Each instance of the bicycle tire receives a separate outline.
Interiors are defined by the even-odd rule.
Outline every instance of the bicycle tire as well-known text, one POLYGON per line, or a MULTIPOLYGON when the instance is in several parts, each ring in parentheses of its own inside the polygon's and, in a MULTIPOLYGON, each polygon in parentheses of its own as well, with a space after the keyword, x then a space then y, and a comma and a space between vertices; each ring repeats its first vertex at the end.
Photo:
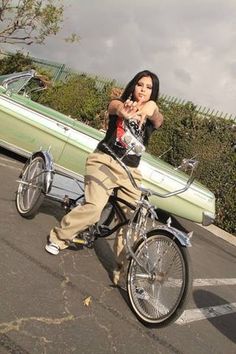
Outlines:
POLYGON ((37 156, 31 160, 31 161, 27 162, 22 172, 21 176, 21 180, 18 187, 16 195, 16 208, 20 215, 26 218, 33 218, 36 214, 43 201, 45 197, 43 190, 44 177, 43 172, 45 168, 45 161, 41 156, 37 156))
POLYGON ((147 234, 147 239, 137 244, 135 251, 136 257, 146 263, 153 275, 152 279, 147 277, 147 273, 141 268, 133 258, 130 261, 127 274, 127 288, 129 300, 132 308, 138 319, 147 326, 158 327, 167 325, 177 320, 183 312, 186 306, 192 287, 192 274, 190 258, 187 248, 182 246, 171 234, 154 230, 147 234))

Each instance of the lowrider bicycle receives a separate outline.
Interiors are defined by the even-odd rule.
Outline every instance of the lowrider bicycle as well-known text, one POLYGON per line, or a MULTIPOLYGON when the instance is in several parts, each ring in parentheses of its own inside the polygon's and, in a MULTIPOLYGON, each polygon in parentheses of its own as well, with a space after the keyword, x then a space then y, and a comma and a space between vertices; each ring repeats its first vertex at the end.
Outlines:
MULTIPOLYGON (((154 206, 149 201, 151 196, 161 198, 171 198, 188 190, 194 180, 194 171, 197 166, 198 162, 192 159, 183 161, 180 167, 190 169, 191 173, 186 185, 181 189, 169 193, 161 194, 145 188, 139 188, 130 170, 118 156, 106 145, 113 158, 117 161, 127 174, 128 178, 135 189, 140 189, 141 195, 135 206, 117 195, 116 187, 103 210, 99 221, 86 229, 76 234, 70 242, 71 246, 93 247, 94 243, 97 238, 110 236, 126 225, 126 230, 124 234, 126 255, 127 255, 127 271, 124 282, 121 286, 123 290, 127 290, 129 302, 136 316, 143 324, 156 327, 170 324, 179 318, 186 306, 192 287, 192 278, 191 263, 188 248, 191 244, 190 240, 192 233, 186 233, 172 226, 170 222, 165 225, 160 225, 158 216, 154 206), (131 216, 122 210, 122 206, 130 208, 134 211, 131 216), (134 236, 136 240, 133 244, 134 236)), ((59 188, 54 182, 56 176, 66 177, 61 191, 68 193, 68 176, 55 171, 51 159, 51 155, 47 152, 40 151, 28 159, 21 173, 16 198, 16 206, 19 213, 24 217, 31 217, 36 214, 45 196, 58 201, 58 195, 53 193, 59 188)), ((61 201, 65 210, 69 211, 83 203, 84 194, 79 180, 71 179, 77 183, 78 191, 76 197, 70 198, 66 195, 61 201)), ((127 143, 129 151, 135 150, 136 146, 131 141, 127 143)))

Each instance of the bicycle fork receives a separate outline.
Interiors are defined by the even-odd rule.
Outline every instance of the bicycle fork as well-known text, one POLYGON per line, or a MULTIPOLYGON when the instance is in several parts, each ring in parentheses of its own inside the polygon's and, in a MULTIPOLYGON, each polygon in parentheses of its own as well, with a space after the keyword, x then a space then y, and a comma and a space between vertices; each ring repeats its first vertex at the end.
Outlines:
POLYGON ((127 255, 134 259, 135 261, 146 274, 142 274, 143 278, 152 280, 153 276, 150 269, 148 269, 149 262, 148 261, 148 252, 146 249, 146 258, 147 262, 145 264, 137 258, 133 251, 132 246, 132 235, 136 233, 137 239, 143 239, 143 241, 147 240, 147 228, 148 216, 151 215, 152 225, 152 229, 155 225, 155 221, 158 219, 156 213, 154 209, 147 200, 143 197, 138 203, 139 205, 133 214, 128 224, 126 236, 126 243, 127 255), (137 223, 133 221, 137 218, 137 223))

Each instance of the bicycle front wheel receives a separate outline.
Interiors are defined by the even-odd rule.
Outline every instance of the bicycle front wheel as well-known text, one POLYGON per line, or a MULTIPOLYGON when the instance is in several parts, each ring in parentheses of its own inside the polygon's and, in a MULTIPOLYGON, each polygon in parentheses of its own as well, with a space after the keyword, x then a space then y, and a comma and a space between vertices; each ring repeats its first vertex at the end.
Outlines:
POLYGON ((140 243, 135 250, 135 254, 139 262, 149 271, 145 271, 134 259, 131 259, 127 275, 128 277, 128 294, 131 305, 136 315, 140 321, 147 325, 158 326, 164 326, 176 320, 183 313, 192 285, 192 276, 188 251, 185 247, 183 247, 169 234, 160 233, 160 231, 154 230, 148 234, 148 238, 140 243))
POLYGON ((45 163, 44 159, 40 156, 37 156, 30 161, 26 163, 25 167, 22 173, 21 180, 19 184, 16 196, 16 206, 17 210, 22 217, 30 218, 34 216, 42 203, 45 196, 43 192, 44 175, 45 163))

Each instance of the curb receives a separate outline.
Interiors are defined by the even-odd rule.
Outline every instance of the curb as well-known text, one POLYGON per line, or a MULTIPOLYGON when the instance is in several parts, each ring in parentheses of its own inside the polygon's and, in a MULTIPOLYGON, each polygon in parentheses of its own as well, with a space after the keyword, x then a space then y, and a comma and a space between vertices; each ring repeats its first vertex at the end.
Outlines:
POLYGON ((236 246, 236 236, 233 235, 214 225, 213 224, 208 226, 204 226, 200 224, 196 224, 208 231, 212 233, 216 236, 219 237, 233 245, 236 246))

